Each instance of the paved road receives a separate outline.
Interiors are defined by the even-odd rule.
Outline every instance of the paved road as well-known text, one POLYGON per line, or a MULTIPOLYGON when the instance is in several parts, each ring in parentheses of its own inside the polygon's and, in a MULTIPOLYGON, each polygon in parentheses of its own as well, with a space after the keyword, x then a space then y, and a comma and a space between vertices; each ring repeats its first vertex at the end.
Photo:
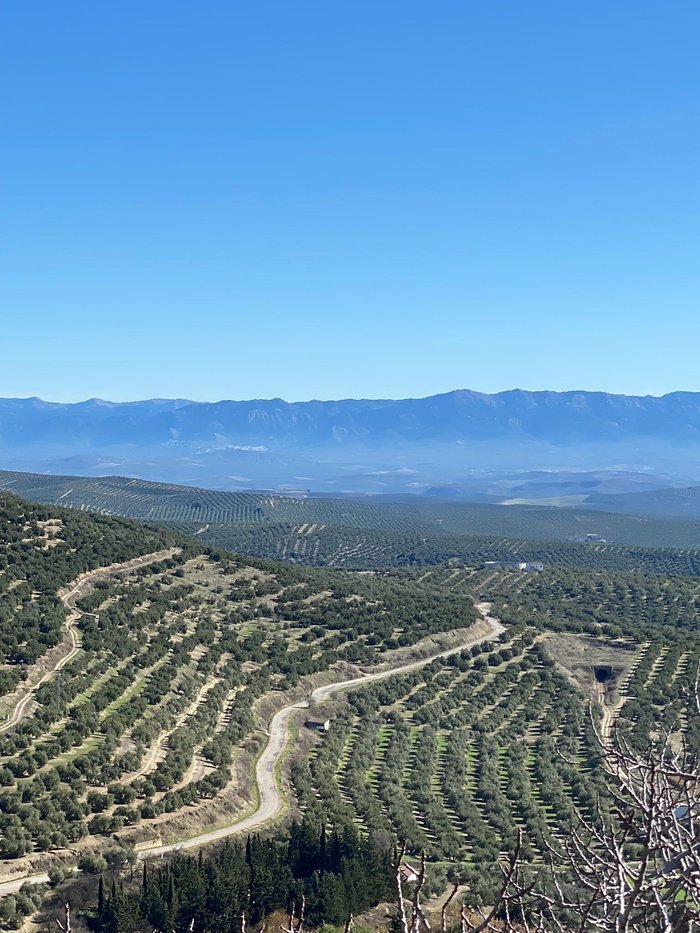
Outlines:
POLYGON ((47 873, 36 874, 25 876, 15 880, 5 882, 0 884, 0 897, 17 893, 24 884, 45 884, 49 882, 49 877, 47 873))

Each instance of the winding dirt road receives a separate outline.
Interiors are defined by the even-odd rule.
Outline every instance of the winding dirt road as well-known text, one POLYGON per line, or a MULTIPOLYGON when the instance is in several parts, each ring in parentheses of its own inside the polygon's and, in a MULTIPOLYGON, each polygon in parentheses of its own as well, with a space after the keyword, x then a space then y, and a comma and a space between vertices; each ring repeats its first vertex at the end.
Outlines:
POLYGON ((453 647, 390 669, 320 686, 313 691, 308 700, 289 705, 276 712, 270 722, 268 743, 257 761, 255 775, 259 798, 258 808, 251 814, 231 824, 180 842, 158 846, 139 852, 139 859, 148 858, 197 847, 237 834, 250 832, 264 826, 278 815, 285 805, 276 780, 276 768, 282 757, 287 743, 289 721, 298 711, 310 708, 338 692, 364 686, 398 674, 406 673, 420 668, 439 658, 445 658, 460 652, 465 648, 496 638, 506 630, 499 621, 487 613, 490 607, 483 604, 479 608, 483 618, 489 625, 491 631, 468 639, 453 647))
POLYGON ((0 727, 0 734, 7 732, 19 723, 25 717, 38 689, 45 683, 52 678, 76 656, 80 649, 79 637, 76 627, 77 623, 84 614, 75 604, 82 588, 94 580, 120 572, 133 570, 172 556, 178 549, 172 548, 141 556, 126 562, 98 568, 83 574, 57 594, 69 614, 66 620, 66 631, 68 652, 49 670, 44 673, 39 679, 29 684, 5 721, 0 727))
MULTIPOLYGON (((75 626, 83 614, 73 607, 66 621, 66 633, 69 646, 69 651, 48 671, 30 686, 20 698, 6 720, 0 727, 0 733, 5 733, 21 722, 34 698, 36 691, 56 674, 74 658, 80 649, 78 636, 75 626)), ((81 582, 62 599, 65 606, 69 608, 68 598, 74 596, 80 590, 81 582)))
MULTIPOLYGON (((276 770, 286 748, 289 722, 298 711, 310 708, 322 702, 335 693, 368 685, 396 675, 416 670, 439 658, 445 658, 461 652, 465 648, 498 638, 505 630, 499 620, 490 615, 490 603, 481 603, 477 607, 482 617, 489 626, 489 632, 464 639, 458 644, 425 657, 386 670, 320 686, 313 691, 308 700, 289 705, 276 712, 270 721, 268 743, 257 761, 255 775, 259 801, 257 809, 251 814, 226 826, 179 842, 162 845, 139 851, 138 856, 139 860, 160 856, 202 846, 235 835, 260 829, 280 814, 285 804, 276 779, 276 770)), ((0 883, 0 896, 17 892, 24 883, 47 883, 49 874, 37 874, 0 883)))

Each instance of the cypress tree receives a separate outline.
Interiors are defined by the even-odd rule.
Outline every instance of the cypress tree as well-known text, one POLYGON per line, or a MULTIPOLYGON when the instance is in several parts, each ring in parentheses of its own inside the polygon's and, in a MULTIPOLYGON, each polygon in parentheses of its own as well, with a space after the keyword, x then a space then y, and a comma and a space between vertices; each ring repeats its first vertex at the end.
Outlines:
POLYGON ((319 856, 318 860, 319 864, 319 869, 322 877, 328 867, 327 860, 327 851, 326 828, 325 821, 321 827, 319 843, 319 856))
POLYGON ((342 857, 340 839, 337 830, 334 830, 333 836, 331 841, 330 870, 336 873, 340 871, 341 859, 342 857))

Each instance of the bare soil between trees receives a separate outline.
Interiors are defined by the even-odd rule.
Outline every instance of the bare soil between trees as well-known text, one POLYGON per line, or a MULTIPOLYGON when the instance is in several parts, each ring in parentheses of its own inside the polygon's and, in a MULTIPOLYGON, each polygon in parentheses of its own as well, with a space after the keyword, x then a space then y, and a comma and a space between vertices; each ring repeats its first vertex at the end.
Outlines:
POLYGON ((66 622, 66 637, 62 643, 49 651, 31 667, 25 680, 18 688, 14 696, 10 701, 11 711, 6 720, 0 727, 0 734, 8 731, 22 721, 31 710, 35 694, 39 687, 52 678, 76 656, 80 649, 79 635, 76 626, 83 614, 75 605, 84 588, 100 579, 122 572, 128 572, 168 558, 178 552, 179 548, 170 548, 139 557, 122 563, 117 563, 85 572, 57 593, 58 597, 68 611, 66 622))
MULTIPOLYGON (((395 675, 415 670, 439 658, 449 657, 468 647, 498 638, 505 630, 500 621, 490 615, 490 603, 477 606, 482 618, 469 628, 462 628, 440 636, 434 636, 407 650, 392 653, 394 661, 398 655, 401 663, 315 687, 307 698, 298 700, 276 711, 269 722, 268 740, 255 764, 255 782, 258 804, 254 811, 227 824, 180 841, 139 848, 138 859, 145 859, 197 848, 228 837, 261 829, 285 812, 287 801, 278 781, 278 769, 287 747, 290 725, 299 713, 322 703, 336 693, 359 688, 395 675)), ((24 883, 47 883, 49 874, 45 871, 8 879, 0 883, 0 896, 17 892, 24 883)), ((149 555, 150 561, 164 558, 168 552, 160 552, 161 556, 149 555)))

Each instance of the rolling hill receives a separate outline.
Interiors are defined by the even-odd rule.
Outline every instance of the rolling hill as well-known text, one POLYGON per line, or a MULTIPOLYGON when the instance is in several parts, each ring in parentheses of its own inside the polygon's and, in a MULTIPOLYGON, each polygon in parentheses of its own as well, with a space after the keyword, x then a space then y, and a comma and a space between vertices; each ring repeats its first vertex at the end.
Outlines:
POLYGON ((700 544, 700 522, 674 521, 601 511, 540 506, 507 506, 473 502, 430 500, 422 497, 338 499, 227 492, 157 483, 120 477, 93 478, 48 476, 0 471, 0 488, 34 501, 66 506, 83 511, 134 518, 196 537, 203 543, 268 558, 290 560, 319 565, 354 567, 436 562, 452 559, 477 561, 518 556, 575 566, 659 569, 695 574, 700 544))
MULTIPOLYGON (((204 875, 211 844, 228 837, 235 841, 208 858, 245 865, 245 839, 256 878, 260 851, 279 851, 275 872, 264 876, 267 891, 278 892, 280 876, 299 889, 284 867, 308 856, 304 824, 331 854, 359 836, 388 853, 398 843, 409 859, 458 865, 470 888, 494 876, 493 867, 520 837, 522 863, 536 871, 556 843, 611 796, 590 716, 623 733, 628 747, 638 751, 661 729, 698 748, 693 688, 699 659, 700 582, 699 578, 552 567, 540 574, 521 574, 461 565, 355 573, 297 567, 206 550, 200 543, 116 518, 39 505, 2 493, 0 497, 0 635, 6 660, 0 669, 0 857, 0 893, 14 898, 9 916, 18 921, 34 912, 46 891, 25 885, 65 879, 60 904, 76 904, 80 889, 90 891, 100 918, 109 898, 129 917, 118 873, 139 858, 146 866, 122 875, 125 895, 140 882, 151 891, 158 877, 191 878, 194 867, 204 875), (108 870, 116 877, 111 894, 97 891, 97 875, 108 870), (290 813, 302 821, 289 829, 288 845, 283 822, 290 813), (202 848, 201 858, 178 861, 189 848, 202 848), (596 676, 600 668, 610 672, 604 687, 596 676)), ((133 904, 154 920, 163 915, 140 895, 133 904)), ((232 894, 217 873, 213 888, 227 904, 232 894)), ((248 888, 238 884, 239 910, 249 909, 248 888)), ((100 930, 146 928, 106 921, 100 930)), ((288 888, 268 909, 285 906, 288 888)))
POLYGON ((696 520, 700 520, 700 486, 659 489, 609 495, 598 493, 590 495, 586 500, 593 508, 602 509, 610 508, 622 513, 632 513, 642 516, 696 520))

